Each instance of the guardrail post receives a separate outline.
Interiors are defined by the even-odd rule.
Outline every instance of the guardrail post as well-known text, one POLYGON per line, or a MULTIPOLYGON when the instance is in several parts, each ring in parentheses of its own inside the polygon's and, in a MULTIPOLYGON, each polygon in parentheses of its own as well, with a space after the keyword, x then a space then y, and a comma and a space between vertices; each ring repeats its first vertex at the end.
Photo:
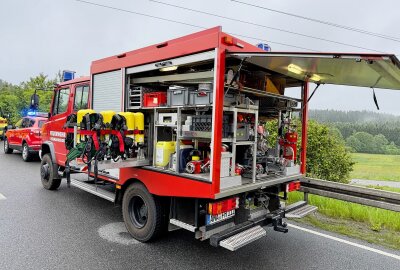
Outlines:
POLYGON ((304 200, 307 204, 308 202, 308 197, 309 193, 308 192, 304 192, 304 200))

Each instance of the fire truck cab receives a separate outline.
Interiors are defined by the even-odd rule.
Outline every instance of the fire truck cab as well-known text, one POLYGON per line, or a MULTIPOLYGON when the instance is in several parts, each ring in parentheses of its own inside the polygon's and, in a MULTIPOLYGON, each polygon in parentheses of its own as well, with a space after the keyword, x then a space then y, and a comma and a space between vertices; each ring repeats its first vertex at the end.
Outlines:
POLYGON ((285 216, 291 209, 282 207, 280 201, 288 192, 299 189, 299 180, 305 175, 306 163, 308 83, 322 84, 326 83, 355 85, 382 88, 400 89, 399 61, 392 55, 373 55, 278 53, 267 52, 223 32, 217 27, 180 38, 92 62, 90 77, 64 82, 55 89, 50 118, 43 128, 41 177, 44 188, 52 190, 59 187, 63 177, 67 177, 67 183, 120 205, 127 229, 134 238, 144 242, 154 239, 165 231, 180 228, 191 231, 198 240, 210 239, 211 245, 235 250, 266 235, 266 225, 279 232, 287 232, 285 216), (277 120, 277 140, 272 143, 268 142, 269 135, 264 124, 277 120), (298 99, 286 96, 284 91, 289 88, 299 88, 302 98, 298 99), (298 135, 294 115, 302 125, 301 147, 297 149, 298 135))

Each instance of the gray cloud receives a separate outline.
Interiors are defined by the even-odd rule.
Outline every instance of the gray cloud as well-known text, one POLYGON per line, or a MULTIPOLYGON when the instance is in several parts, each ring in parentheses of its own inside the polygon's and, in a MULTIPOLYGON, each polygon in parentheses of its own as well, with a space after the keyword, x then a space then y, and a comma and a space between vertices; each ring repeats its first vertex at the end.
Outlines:
MULTIPOLYGON (((172 23, 88 5, 71 0, 44 0, 30 1, 16 0, 10 1, 0 0, 0 78, 17 84, 41 72, 53 76, 61 69, 75 69, 79 75, 88 75, 91 61, 198 31, 196 28, 172 23)), ((396 1, 383 0, 379 1, 315 1, 311 0, 291 1, 285 0, 258 1, 242 0, 277 9, 367 30, 400 38, 398 9, 400 4, 396 1)), ((397 54, 400 43, 359 34, 285 16, 241 5, 228 0, 181 1, 175 0, 162 0, 166 2, 262 24, 344 42, 397 54)), ((327 52, 362 52, 362 50, 257 27, 229 21, 161 5, 146 0, 124 1, 90 0, 94 2, 181 21, 206 27, 222 25, 225 32, 233 32, 268 40, 275 41, 327 52)), ((310 108, 330 108, 346 110, 376 110, 372 100, 371 90, 352 87, 330 86, 322 86, 310 103, 310 108)), ((400 114, 400 109, 397 103, 400 99, 400 91, 379 90, 377 94, 382 112, 400 114)), ((288 47, 270 42, 273 51, 300 51, 297 49, 288 47)), ((257 43, 253 39, 248 42, 257 43)))

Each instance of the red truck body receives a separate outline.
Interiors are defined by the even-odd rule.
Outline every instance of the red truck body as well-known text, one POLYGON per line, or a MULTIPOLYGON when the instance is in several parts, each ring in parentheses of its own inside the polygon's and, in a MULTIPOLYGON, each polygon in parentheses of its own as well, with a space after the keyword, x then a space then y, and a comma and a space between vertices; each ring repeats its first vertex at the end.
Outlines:
MULTIPOLYGON (((76 173, 89 170, 89 176, 94 177, 94 189, 86 182, 72 180, 75 186, 114 202, 121 203, 124 220, 131 235, 141 241, 147 241, 159 233, 163 224, 151 223, 149 215, 161 220, 167 216, 167 224, 180 227, 194 232, 196 237, 204 240, 210 238, 213 246, 222 246, 233 251, 249 242, 244 233, 255 230, 250 242, 264 235, 265 231, 259 226, 272 225, 276 231, 287 232, 284 221, 285 212, 280 203, 280 193, 299 189, 297 182, 306 174, 306 161, 309 82, 320 84, 326 83, 384 88, 400 89, 400 63, 394 55, 265 52, 257 47, 221 31, 220 26, 190 35, 92 62, 90 76, 60 83, 55 90, 49 121, 42 128, 42 153, 43 159, 41 169, 42 183, 46 189, 58 189, 62 177, 66 175, 69 183, 70 169, 76 173), (149 165, 117 166, 117 172, 95 173, 89 165, 82 169, 71 168, 67 159, 68 151, 65 144, 67 135, 74 133, 74 142, 79 131, 79 123, 77 129, 66 128, 67 117, 81 110, 90 108, 96 111, 139 112, 146 118, 145 145, 149 165), (172 125, 159 125, 159 112, 167 112, 180 117, 185 109, 197 116, 204 113, 204 108, 212 122, 210 137, 205 137, 210 149, 208 174, 203 177, 156 166, 158 133, 158 127, 169 129, 172 125), (134 86, 154 86, 165 90, 165 85, 202 83, 204 79, 211 80, 213 99, 204 106, 161 106, 157 108, 133 107, 129 96, 134 86), (258 127, 262 128, 259 117, 266 121, 277 118, 279 138, 272 160, 265 154, 259 159, 257 139, 263 140, 263 132, 258 133, 258 127), (298 112, 302 124, 301 149, 296 150, 297 133, 290 128, 291 111, 298 112), (237 140, 238 124, 246 126, 238 118, 239 114, 254 131, 252 139, 237 140), (226 95, 231 89, 235 89, 236 95, 250 100, 246 106, 226 105, 226 95), (229 186, 231 180, 240 178, 240 166, 235 168, 238 160, 251 168, 250 175, 242 178, 237 184, 229 186), (221 173, 227 169, 222 164, 222 157, 226 147, 232 151, 229 168, 229 178, 221 173), (298 87, 303 98, 297 99, 284 96, 284 90, 289 87, 298 87), (103 185, 111 184, 115 189, 110 196, 98 191, 97 178, 102 180, 103 185), (233 137, 225 137, 225 115, 231 116, 233 137), (261 163, 271 164, 271 174, 256 171, 261 163), (252 73, 264 74, 257 82, 252 84, 252 73), (236 235, 241 239, 237 245, 232 245, 229 239, 236 235), (227 78, 232 67, 234 76, 230 83, 227 78), (248 70, 240 74, 243 62, 248 70), (164 67, 169 67, 172 72, 163 73, 164 67), (242 153, 238 150, 242 145, 247 152, 242 153), (249 97, 260 103, 254 106, 249 97), (237 86, 233 86, 234 79, 238 80, 237 86), (263 83, 262 89, 256 88, 263 83), (167 205, 167 210, 160 206, 167 205)), ((176 120, 176 156, 180 150, 180 140, 188 140, 180 132, 182 120, 176 120)), ((198 138, 189 137, 195 148, 199 143, 198 138)))

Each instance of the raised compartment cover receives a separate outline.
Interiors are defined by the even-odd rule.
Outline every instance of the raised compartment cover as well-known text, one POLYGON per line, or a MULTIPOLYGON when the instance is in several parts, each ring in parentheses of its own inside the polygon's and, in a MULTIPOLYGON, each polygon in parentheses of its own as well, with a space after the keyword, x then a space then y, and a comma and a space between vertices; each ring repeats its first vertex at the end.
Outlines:
POLYGON ((229 55, 242 59, 246 56, 246 62, 249 62, 277 73, 283 74, 301 81, 308 81, 321 84, 330 84, 367 87, 400 90, 400 61, 395 55, 387 54, 354 54, 332 53, 292 53, 266 52, 264 53, 233 53, 229 55))

